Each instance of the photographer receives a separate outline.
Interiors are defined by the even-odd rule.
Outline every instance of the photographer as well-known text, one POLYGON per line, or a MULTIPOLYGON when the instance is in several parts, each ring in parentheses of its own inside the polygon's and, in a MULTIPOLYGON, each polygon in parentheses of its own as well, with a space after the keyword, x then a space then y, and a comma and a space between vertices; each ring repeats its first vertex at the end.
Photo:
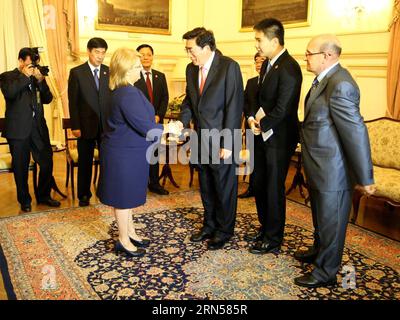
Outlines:
POLYGON ((44 116, 43 104, 49 104, 53 98, 52 94, 41 71, 46 75, 46 68, 38 65, 40 59, 37 48, 21 48, 18 57, 19 67, 12 71, 6 72, 0 75, 1 89, 6 101, 5 124, 4 136, 8 141, 12 158, 12 164, 17 190, 17 195, 22 211, 27 212, 31 211, 31 199, 28 186, 28 172, 31 153, 40 168, 37 197, 37 203, 47 205, 51 207, 59 207, 60 203, 50 197, 53 164, 51 147, 48 129, 44 116))

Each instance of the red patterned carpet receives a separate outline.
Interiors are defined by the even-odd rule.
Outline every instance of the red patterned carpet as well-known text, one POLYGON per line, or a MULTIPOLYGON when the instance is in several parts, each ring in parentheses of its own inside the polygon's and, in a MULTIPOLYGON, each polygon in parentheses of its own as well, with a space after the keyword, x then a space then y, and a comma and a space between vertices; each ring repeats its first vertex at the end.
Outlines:
POLYGON ((287 225, 281 254, 260 256, 252 255, 247 251, 248 243, 243 240, 243 236, 256 222, 254 199, 239 200, 237 223, 235 236, 223 250, 207 251, 204 244, 192 243, 188 239, 194 230, 202 225, 202 207, 198 192, 189 191, 173 194, 169 197, 150 196, 145 207, 137 208, 134 218, 140 232, 153 240, 144 258, 129 258, 124 255, 116 256, 112 249, 117 233, 113 215, 108 207, 100 205, 87 208, 76 208, 49 211, 0 220, 1 267, 10 298, 25 299, 286 299, 400 299, 400 243, 388 239, 354 226, 349 226, 343 263, 344 269, 355 268, 355 283, 349 285, 344 271, 338 276, 339 286, 313 290, 300 288, 293 284, 293 278, 305 272, 310 266, 303 266, 292 257, 297 248, 312 243, 312 234, 310 209, 289 200, 287 206, 287 225))

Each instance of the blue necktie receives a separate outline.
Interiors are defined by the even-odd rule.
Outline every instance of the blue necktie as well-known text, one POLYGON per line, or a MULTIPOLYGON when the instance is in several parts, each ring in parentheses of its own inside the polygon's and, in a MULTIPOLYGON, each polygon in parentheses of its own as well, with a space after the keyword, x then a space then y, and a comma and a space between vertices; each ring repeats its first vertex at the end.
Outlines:
POLYGON ((315 90, 317 87, 319 83, 318 78, 317 80, 317 76, 313 81, 312 84, 311 91, 315 90))
POLYGON ((100 71, 96 68, 95 70, 94 68, 94 78, 97 89, 98 91, 99 89, 99 82, 98 71, 100 71))
POLYGON ((268 62, 266 70, 263 76, 262 82, 264 82, 266 76, 272 67, 271 62, 270 64, 270 60, 268 60, 268 62))

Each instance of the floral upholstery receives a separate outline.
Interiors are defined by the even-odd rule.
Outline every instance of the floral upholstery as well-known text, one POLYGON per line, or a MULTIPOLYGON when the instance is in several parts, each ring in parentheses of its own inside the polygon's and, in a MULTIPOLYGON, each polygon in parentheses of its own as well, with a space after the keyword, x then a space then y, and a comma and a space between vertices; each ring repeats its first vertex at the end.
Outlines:
POLYGON ((400 203, 400 170, 393 169, 387 168, 382 168, 374 165, 374 175, 376 187, 377 189, 374 195, 389 198, 395 201, 400 203))
POLYGON ((387 118, 382 118, 377 120, 369 121, 365 123, 368 130, 371 147, 372 160, 374 167, 374 177, 377 190, 376 191, 375 196, 386 197, 400 203, 400 122, 391 120, 387 118))
MULTIPOLYGON (((3 153, 5 154, 0 154, 0 171, 10 171, 12 168, 12 158, 10 153, 3 153)), ((33 166, 34 163, 32 159, 31 160, 29 165, 32 166, 33 166)))
POLYGON ((394 168, 400 170, 400 122, 394 121, 387 119, 381 119, 376 121, 366 122, 366 127, 367 125, 370 140, 373 164, 383 167, 390 168, 394 168))
MULTIPOLYGON (((72 160, 76 163, 78 163, 78 150, 75 148, 71 149, 69 149, 69 153, 72 160)), ((95 160, 99 160, 99 153, 97 147, 94 151, 94 158, 95 160)))

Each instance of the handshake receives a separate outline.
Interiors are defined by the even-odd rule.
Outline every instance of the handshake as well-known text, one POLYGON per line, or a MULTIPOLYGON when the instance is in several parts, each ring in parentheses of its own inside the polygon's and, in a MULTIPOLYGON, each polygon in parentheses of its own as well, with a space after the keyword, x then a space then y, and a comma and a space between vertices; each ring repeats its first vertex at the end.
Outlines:
POLYGON ((166 124, 164 124, 164 129, 163 133, 165 134, 168 133, 173 135, 180 136, 182 133, 182 129, 183 131, 184 127, 181 121, 173 121, 175 122, 170 122, 166 124))

